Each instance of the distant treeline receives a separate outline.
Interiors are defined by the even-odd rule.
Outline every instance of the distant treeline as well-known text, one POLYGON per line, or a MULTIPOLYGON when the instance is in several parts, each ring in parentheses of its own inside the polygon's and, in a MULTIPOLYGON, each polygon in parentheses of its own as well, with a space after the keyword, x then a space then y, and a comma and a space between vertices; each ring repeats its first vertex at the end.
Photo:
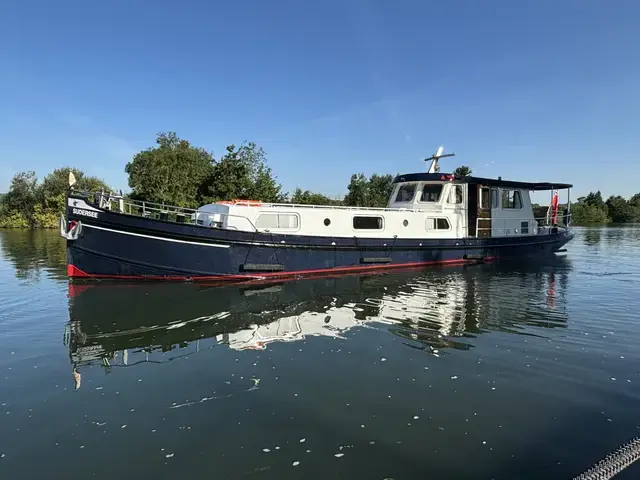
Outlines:
MULTIPOLYGON (((353 174, 347 187, 348 192, 344 198, 332 198, 321 193, 296 188, 293 192, 285 192, 268 166, 264 150, 253 142, 227 146, 224 155, 218 160, 207 150, 197 147, 171 132, 158 134, 156 145, 138 153, 125 167, 130 189, 129 198, 192 208, 220 200, 243 199, 303 204, 360 206, 365 207, 386 207, 392 188, 393 175, 375 173, 368 177, 361 173, 353 174)), ((85 191, 114 191, 101 179, 89 176, 74 168, 59 168, 48 174, 40 183, 32 171, 15 174, 7 194, 0 194, 0 228, 56 228, 64 208, 69 169, 73 171, 77 182, 74 189, 85 191)), ((571 206, 574 222, 580 224, 615 222, 630 222, 640 220, 640 193, 628 200, 618 196, 612 196, 605 203, 598 192, 581 198, 571 206)), ((471 168, 461 165, 455 172, 461 175, 471 175, 471 168)))
POLYGON ((583 225, 609 223, 631 223, 640 222, 640 193, 635 194, 628 200, 621 196, 617 195, 612 195, 605 202, 599 190, 595 193, 591 192, 587 196, 578 198, 577 203, 571 203, 571 212, 573 216, 573 222, 577 224, 583 225))
POLYGON ((89 191, 111 190, 106 184, 98 178, 87 176, 78 169, 63 168, 55 170, 44 178, 42 182, 38 182, 35 172, 29 171, 16 174, 13 178, 8 193, 0 195, 0 228, 56 228, 59 224, 59 219, 65 208, 65 197, 68 186, 69 170, 73 171, 77 181, 78 188, 89 191))

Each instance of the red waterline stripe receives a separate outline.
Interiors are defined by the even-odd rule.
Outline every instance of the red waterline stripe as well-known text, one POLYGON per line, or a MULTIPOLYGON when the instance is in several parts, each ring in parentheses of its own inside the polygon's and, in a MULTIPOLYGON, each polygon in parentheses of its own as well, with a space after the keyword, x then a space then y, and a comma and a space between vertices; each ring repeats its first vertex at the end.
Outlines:
MULTIPOLYGON (((73 265, 68 265, 67 270, 68 276, 74 278, 94 278, 101 279, 146 280, 185 281, 190 280, 195 281, 218 280, 244 280, 259 279, 267 277, 272 278, 283 278, 301 276, 331 274, 353 272, 363 272, 379 270, 385 270, 426 266, 433 265, 451 265, 471 263, 475 260, 461 259, 421 262, 416 262, 388 265, 356 266, 321 269, 303 270, 287 272, 269 272, 258 274, 247 274, 209 275, 205 276, 171 275, 164 276, 160 275, 123 275, 101 274, 90 274, 83 271, 73 265)), ((483 261, 492 261, 495 257, 485 257, 483 261)))
MULTIPOLYGON (((349 276, 377 276, 385 274, 389 272, 377 271, 371 271, 369 272, 326 273, 321 275, 309 275, 302 278, 291 277, 281 278, 248 278, 243 281, 231 282, 227 280, 205 280, 197 282, 197 285, 204 287, 219 287, 232 285, 243 286, 258 286, 276 284, 281 284, 287 282, 307 280, 311 280, 319 278, 325 279, 338 278, 343 278, 349 276)), ((91 289, 107 287, 107 285, 99 283, 77 284, 69 282, 68 289, 68 297, 71 298, 79 295, 85 291, 91 289)), ((124 280, 113 284, 109 284, 108 288, 128 288, 142 287, 144 282, 138 280, 128 281, 124 280)), ((403 272, 420 271, 425 267, 419 266, 397 268, 403 272)))

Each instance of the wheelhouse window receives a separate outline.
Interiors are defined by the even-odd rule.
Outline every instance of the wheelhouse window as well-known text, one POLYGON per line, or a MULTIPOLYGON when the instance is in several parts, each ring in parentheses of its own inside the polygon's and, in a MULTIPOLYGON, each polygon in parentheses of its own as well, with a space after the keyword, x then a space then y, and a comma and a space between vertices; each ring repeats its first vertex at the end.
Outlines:
POLYGON ((448 203, 453 204, 463 204, 463 189, 462 185, 453 184, 450 189, 448 203))
POLYGON ((353 216, 353 228, 357 230, 377 230, 383 228, 383 218, 379 216, 353 216))
POLYGON ((519 190, 502 190, 502 209, 522 209, 522 202, 520 192, 519 190))
POLYGON ((450 230, 450 224, 447 218, 426 218, 426 230, 430 231, 433 230, 450 230))
POLYGON ((480 191, 480 208, 485 209, 490 209, 491 207, 491 192, 489 188, 481 188, 480 191))
POLYGON ((417 185, 416 183, 408 183, 406 184, 401 184, 398 189, 394 201, 396 202, 403 203, 407 203, 412 201, 414 197, 417 185))
POLYGON ((299 218, 297 214, 261 213, 256 220, 256 228, 282 229, 295 229, 299 228, 299 218))
POLYGON ((426 184, 423 186, 422 193, 420 201, 423 202, 439 202, 442 191, 443 187, 444 186, 440 183, 436 184, 426 184))
POLYGON ((491 191, 491 208, 496 209, 499 207, 499 198, 498 191, 496 188, 492 188, 491 191))

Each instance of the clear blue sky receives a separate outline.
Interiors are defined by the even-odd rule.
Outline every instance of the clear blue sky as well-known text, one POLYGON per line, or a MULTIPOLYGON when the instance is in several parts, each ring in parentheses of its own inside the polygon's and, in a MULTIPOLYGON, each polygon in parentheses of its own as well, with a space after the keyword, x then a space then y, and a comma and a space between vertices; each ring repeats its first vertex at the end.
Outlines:
POLYGON ((576 196, 595 189, 630 196, 640 190, 640 0, 463 0, 433 2, 425 0, 256 0, 252 1, 82 0, 3 0, 0 4, 0 191, 5 191, 14 173, 32 168, 41 177, 57 166, 74 165, 124 190, 128 189, 124 166, 137 151, 153 145, 157 131, 171 131, 220 155, 226 144, 252 140, 266 148, 270 165, 286 190, 301 187, 333 194, 344 194, 351 172, 407 173, 426 169, 423 159, 441 144, 458 155, 449 165, 469 164, 477 175, 522 179, 574 182, 576 196))

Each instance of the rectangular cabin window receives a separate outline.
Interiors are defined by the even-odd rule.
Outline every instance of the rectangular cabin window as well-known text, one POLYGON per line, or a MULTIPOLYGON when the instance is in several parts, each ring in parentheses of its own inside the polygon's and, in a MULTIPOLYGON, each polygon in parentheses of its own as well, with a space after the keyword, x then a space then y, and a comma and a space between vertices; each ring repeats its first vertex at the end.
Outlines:
POLYGON ((481 188, 480 193, 480 208, 483 209, 490 209, 491 207, 491 192, 489 188, 481 188))
POLYGON ((426 231, 439 230, 449 230, 450 226, 449 222, 447 218, 426 218, 426 231))
POLYGON ((462 185, 452 185, 450 189, 448 203, 453 204, 462 204, 463 202, 463 190, 462 185))
POLYGON ((498 191, 496 188, 492 188, 491 191, 491 208, 495 209, 499 208, 499 198, 498 191))
POLYGON ((403 184, 399 187, 395 197, 395 202, 407 203, 412 201, 414 197, 417 185, 418 184, 412 183, 403 184))
POLYGON ((524 234, 528 234, 529 232, 529 223, 526 221, 522 221, 521 224, 521 233, 524 234))
POLYGON ((420 201, 423 202, 437 202, 439 201, 443 186, 442 184, 424 184, 420 201))
POLYGON ((378 216, 353 216, 353 228, 357 230, 365 229, 370 230, 375 230, 383 228, 383 218, 378 216))
POLYGON ((522 202, 519 190, 502 190, 502 209, 522 209, 522 202))
POLYGON ((297 229, 299 226, 299 219, 298 215, 294 214, 265 213, 261 213, 256 220, 256 227, 266 229, 297 229))

